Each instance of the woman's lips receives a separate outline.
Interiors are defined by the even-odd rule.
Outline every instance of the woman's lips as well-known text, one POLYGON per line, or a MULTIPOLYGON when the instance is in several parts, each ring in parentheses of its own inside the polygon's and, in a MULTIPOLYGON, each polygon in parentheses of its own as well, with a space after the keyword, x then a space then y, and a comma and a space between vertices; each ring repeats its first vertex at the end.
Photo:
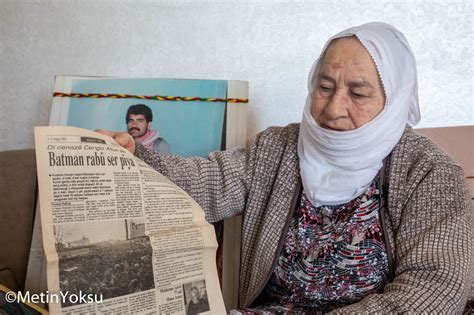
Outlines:
POLYGON ((321 127, 325 129, 337 131, 342 131, 344 130, 340 129, 333 128, 325 124, 322 124, 321 127))

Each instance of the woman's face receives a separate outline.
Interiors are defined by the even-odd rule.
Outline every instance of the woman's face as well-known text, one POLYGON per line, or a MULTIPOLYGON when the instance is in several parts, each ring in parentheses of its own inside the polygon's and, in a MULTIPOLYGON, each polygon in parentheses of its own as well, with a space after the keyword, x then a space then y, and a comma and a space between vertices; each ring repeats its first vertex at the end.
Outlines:
POLYGON ((337 39, 332 42, 327 49, 313 89, 313 99, 311 113, 316 122, 323 128, 341 131, 346 131, 358 128, 370 121, 382 111, 385 101, 385 95, 375 66, 368 52, 355 37, 337 39))

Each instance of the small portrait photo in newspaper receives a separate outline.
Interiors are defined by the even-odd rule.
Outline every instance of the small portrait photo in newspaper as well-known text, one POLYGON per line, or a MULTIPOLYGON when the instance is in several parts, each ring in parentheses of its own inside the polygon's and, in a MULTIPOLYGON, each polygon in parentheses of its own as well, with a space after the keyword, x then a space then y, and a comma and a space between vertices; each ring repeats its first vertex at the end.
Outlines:
POLYGON ((185 297, 185 303, 186 315, 206 314, 210 314, 210 308, 207 294, 206 285, 204 279, 199 281, 195 281, 183 285, 183 290, 185 297))

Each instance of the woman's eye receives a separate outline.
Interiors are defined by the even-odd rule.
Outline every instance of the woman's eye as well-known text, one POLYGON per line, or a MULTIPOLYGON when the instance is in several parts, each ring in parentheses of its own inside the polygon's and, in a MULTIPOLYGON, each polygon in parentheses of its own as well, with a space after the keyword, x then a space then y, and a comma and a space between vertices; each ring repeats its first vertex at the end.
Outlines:
POLYGON ((351 92, 352 96, 356 98, 363 98, 366 96, 364 95, 359 93, 353 92, 351 92))
POLYGON ((320 90, 324 92, 328 92, 332 90, 332 88, 328 86, 325 86, 321 85, 320 88, 320 90))

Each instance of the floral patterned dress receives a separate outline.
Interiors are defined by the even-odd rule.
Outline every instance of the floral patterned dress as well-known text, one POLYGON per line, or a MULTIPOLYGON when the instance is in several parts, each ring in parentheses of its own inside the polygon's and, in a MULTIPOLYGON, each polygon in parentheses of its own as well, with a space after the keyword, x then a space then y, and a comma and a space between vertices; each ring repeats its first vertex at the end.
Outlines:
POLYGON ((388 261, 379 216, 381 192, 377 186, 377 177, 364 194, 343 205, 314 207, 302 191, 299 205, 293 218, 288 232, 284 240, 283 248, 271 278, 265 289, 265 294, 274 302, 285 310, 326 310, 359 301, 366 295, 380 291, 388 277, 388 261))

